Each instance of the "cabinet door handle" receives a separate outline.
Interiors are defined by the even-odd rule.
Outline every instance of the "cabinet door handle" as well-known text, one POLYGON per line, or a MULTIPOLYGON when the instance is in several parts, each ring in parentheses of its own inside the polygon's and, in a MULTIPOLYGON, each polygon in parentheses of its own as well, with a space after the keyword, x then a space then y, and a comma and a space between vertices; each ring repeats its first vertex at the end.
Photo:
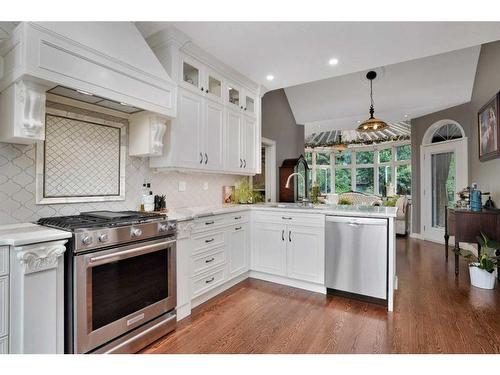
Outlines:
POLYGON ((289 232, 289 242, 291 242, 291 229, 289 232))
POLYGON ((213 276, 211 279, 205 280, 205 283, 208 284, 214 281, 215 279, 213 276))
POLYGON ((237 231, 242 229, 241 225, 240 227, 235 227, 236 232, 237 231))
POLYGON ((204 90, 204 88, 202 86, 201 89, 202 93, 204 90))
POLYGON ((240 168, 242 168, 243 162, 241 158, 240 161, 240 168))
POLYGON ((215 259, 213 256, 211 259, 205 260, 205 263, 210 263, 214 261, 215 259))
POLYGON ((206 152, 205 154, 205 165, 206 165, 208 161, 208 156, 206 152))
POLYGON ((205 225, 210 225, 214 224, 214 221, 208 221, 210 222, 205 222, 205 225))
POLYGON ((284 230, 282 230, 282 241, 286 240, 284 238, 284 230))
POLYGON ((292 220, 292 217, 286 217, 282 216, 282 219, 285 220, 292 220))
POLYGON ((200 151, 200 162, 198 163, 202 164, 203 162, 203 155, 200 151))
POLYGON ((246 168, 246 159, 243 159, 244 163, 244 168, 246 168))
POLYGON ((210 243, 214 241, 214 238, 210 238, 212 239, 205 240, 205 243, 210 243))
POLYGON ((242 218, 242 216, 238 216, 233 218, 236 220, 238 220, 242 218))
POLYGON ((209 90, 207 88, 205 92, 208 93, 209 93, 209 90))

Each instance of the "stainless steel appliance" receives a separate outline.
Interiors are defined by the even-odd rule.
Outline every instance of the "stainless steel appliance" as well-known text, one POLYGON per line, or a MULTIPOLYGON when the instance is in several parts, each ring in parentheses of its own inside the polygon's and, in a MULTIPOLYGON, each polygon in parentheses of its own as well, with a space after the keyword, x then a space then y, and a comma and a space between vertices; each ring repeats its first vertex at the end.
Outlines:
POLYGON ((83 213, 79 215, 40 219, 38 224, 69 230, 74 234, 68 243, 65 258, 65 352, 70 353, 128 353, 135 352, 174 329, 176 322, 176 222, 169 220, 163 215, 130 211, 122 212, 99 211, 83 213))
POLYGON ((388 291, 388 219, 326 216, 325 236, 326 246, 325 272, 326 284, 328 293, 363 299, 373 302, 386 304, 388 291))

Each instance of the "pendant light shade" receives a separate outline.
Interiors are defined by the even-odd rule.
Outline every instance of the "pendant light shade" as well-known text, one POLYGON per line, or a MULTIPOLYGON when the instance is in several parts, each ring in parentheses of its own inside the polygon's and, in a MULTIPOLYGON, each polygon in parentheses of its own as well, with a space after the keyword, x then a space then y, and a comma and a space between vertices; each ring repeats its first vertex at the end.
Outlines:
POLYGON ((333 146, 334 150, 335 150, 338 152, 342 152, 346 150, 347 149, 347 145, 342 140, 342 135, 339 131, 338 140, 333 146))
POLYGON ((377 73, 374 71, 369 71, 366 76, 367 79, 370 80, 370 95, 371 103, 369 111, 370 114, 370 118, 366 120, 359 125, 357 129, 358 132, 365 132, 363 133, 378 131, 386 129, 390 126, 387 123, 381 120, 374 117, 374 112, 373 89, 373 80, 377 77, 377 73))

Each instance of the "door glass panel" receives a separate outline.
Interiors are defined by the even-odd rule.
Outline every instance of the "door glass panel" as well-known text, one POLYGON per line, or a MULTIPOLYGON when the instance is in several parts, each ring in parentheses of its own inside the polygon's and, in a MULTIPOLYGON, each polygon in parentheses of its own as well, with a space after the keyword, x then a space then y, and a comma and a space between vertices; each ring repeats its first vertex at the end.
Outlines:
POLYGON ((220 98, 221 96, 222 91, 221 90, 221 81, 211 76, 209 76, 208 86, 209 93, 220 98))
POLYGON ((374 170, 373 166, 368 168, 356 168, 356 191, 366 193, 374 193, 374 170))
POLYGON ((444 223, 445 207, 454 201, 456 169, 455 166, 455 156, 454 152, 446 152, 448 153, 433 154, 431 160, 432 186, 432 226, 436 228, 444 228, 444 223))
POLYGON ((97 266, 92 268, 92 303, 89 307, 92 311, 92 331, 102 327, 168 297, 168 249, 158 251, 97 266))
POLYGON ((189 64, 190 63, 183 62, 183 78, 184 82, 186 82, 195 86, 198 87, 199 83, 199 70, 195 67, 189 64))
POLYGON ((238 106, 240 105, 239 91, 231 87, 228 87, 228 97, 229 102, 238 106))
POLYGON ((379 169, 379 173, 378 177, 379 183, 379 194, 385 197, 387 196, 387 190, 388 190, 391 179, 392 170, 391 166, 380 166, 379 169))
POLYGON ((245 110, 248 112, 254 113, 254 99, 248 96, 246 96, 245 110))

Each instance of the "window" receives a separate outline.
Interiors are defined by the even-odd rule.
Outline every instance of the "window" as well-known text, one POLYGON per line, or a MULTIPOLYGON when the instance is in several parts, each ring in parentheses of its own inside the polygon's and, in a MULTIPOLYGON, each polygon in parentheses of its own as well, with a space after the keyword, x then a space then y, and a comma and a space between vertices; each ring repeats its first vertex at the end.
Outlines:
POLYGON ((314 160, 312 167, 313 171, 312 175, 319 188, 320 193, 324 195, 333 192, 339 194, 354 190, 360 192, 385 196, 390 193, 401 195, 411 195, 411 145, 407 143, 398 143, 394 145, 386 144, 379 151, 374 147, 367 146, 356 148, 352 148, 347 151, 339 152, 312 151, 312 155, 307 159, 314 160))
POLYGON ((373 164, 374 162, 374 152, 372 151, 359 151, 361 152, 356 152, 356 164, 373 164))
POLYGON ((373 166, 368 168, 356 168, 356 191, 366 193, 374 193, 374 170, 373 166))
POLYGON ((396 194, 401 195, 407 195, 411 194, 411 164, 405 164, 397 166, 396 173, 396 194))
POLYGON ((312 152, 306 152, 305 155, 305 159, 309 167, 311 168, 313 163, 312 162, 312 152))
POLYGON ((409 145, 398 146, 396 149, 396 160, 399 161, 406 161, 411 159, 411 145, 407 144, 409 145))
POLYGON ((351 182, 352 184, 351 175, 351 169, 345 168, 337 168, 339 169, 335 169, 335 193, 340 194, 342 193, 351 191, 351 182))
POLYGON ((384 149, 379 151, 379 163, 382 163, 391 162, 392 158, 392 150, 390 149, 384 149))

